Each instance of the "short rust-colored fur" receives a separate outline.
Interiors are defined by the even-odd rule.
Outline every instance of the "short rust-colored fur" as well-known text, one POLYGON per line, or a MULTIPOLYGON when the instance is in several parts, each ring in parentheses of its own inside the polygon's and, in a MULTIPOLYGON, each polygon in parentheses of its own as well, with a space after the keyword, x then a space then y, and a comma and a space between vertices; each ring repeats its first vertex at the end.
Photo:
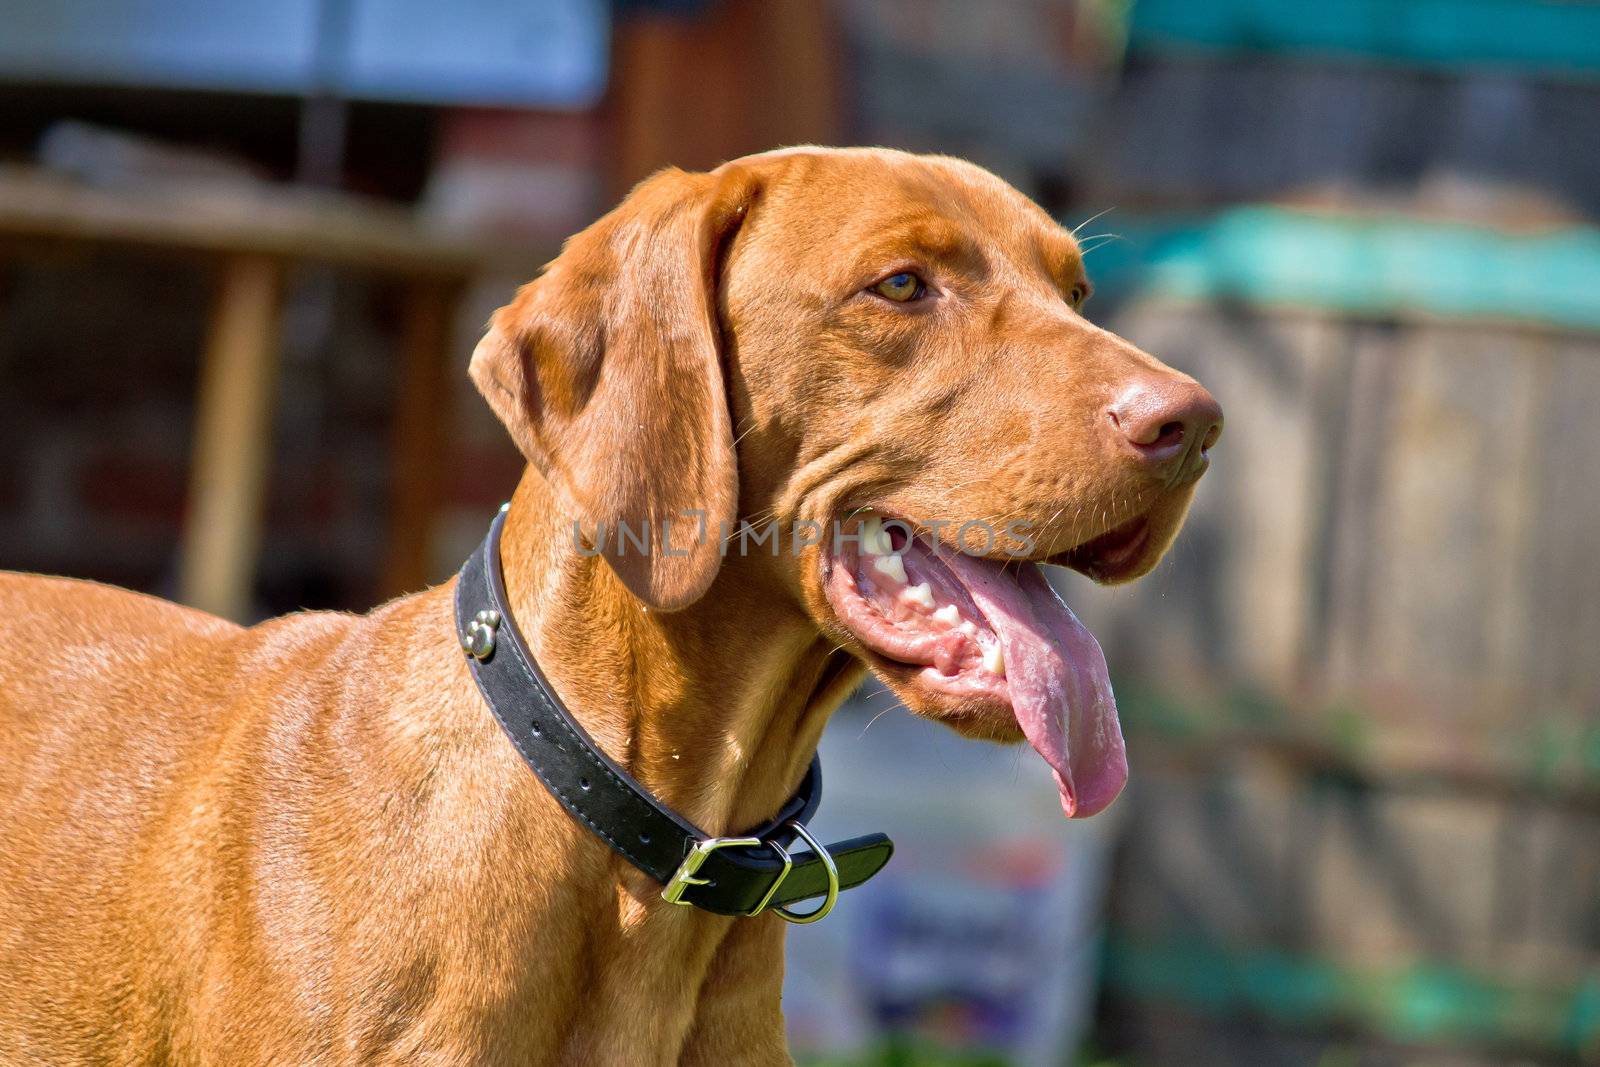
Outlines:
MULTIPOLYGON (((85 582, 0 574, 0 1062, 7 1064, 786 1064, 779 999, 785 924, 772 915, 735 920, 662 903, 658 887, 567 816, 520 761, 477 694, 456 639, 451 582, 363 614, 299 613, 245 629, 173 604, 85 582)), ((493 320, 471 374, 531 463, 512 503, 502 552, 516 617, 557 691, 602 746, 668 803, 714 834, 762 822, 796 786, 830 713, 863 673, 856 644, 827 608, 816 549, 720 557, 713 542, 677 554, 607 558, 576 551, 572 528, 702 511, 710 522, 770 518, 783 531, 867 503, 904 516, 1036 522, 1041 560, 1146 513, 1153 533, 1136 571, 1149 570, 1176 532, 1191 493, 1124 460, 1104 433, 1106 404, 1130 379, 1178 375, 1080 316, 1065 295, 1084 281, 1074 240, 1018 192, 967 162, 881 150, 801 149, 747 158, 705 174, 662 172, 579 236, 493 320), (938 282, 937 307, 895 307, 865 290, 902 269, 938 282)), ((887 677, 916 712, 960 722, 958 710, 887 677)))

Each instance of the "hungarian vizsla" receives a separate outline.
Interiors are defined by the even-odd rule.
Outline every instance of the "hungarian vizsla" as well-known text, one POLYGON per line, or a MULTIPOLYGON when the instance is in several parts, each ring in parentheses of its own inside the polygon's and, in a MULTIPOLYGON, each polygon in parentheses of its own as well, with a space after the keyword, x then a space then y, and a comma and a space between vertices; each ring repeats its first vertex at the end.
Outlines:
MULTIPOLYGON (((1030 741, 1054 768, 1068 815, 1091 814, 1112 800, 1127 772, 1100 648, 1044 584, 1034 563, 1058 563, 1111 583, 1148 572, 1175 536, 1222 419, 1207 391, 1079 314, 1090 287, 1076 242, 1032 202, 986 171, 959 160, 882 150, 802 148, 743 158, 708 173, 660 172, 587 230, 495 316, 470 373, 530 463, 509 507, 501 553, 512 614, 559 697, 605 751, 665 803, 714 834, 762 824, 797 787, 831 712, 870 669, 915 712, 979 738, 1030 741), (606 526, 700 516, 711 532, 669 553, 598 551, 606 526), (779 549, 741 550, 716 530, 772 526, 779 549), (855 531, 855 539, 800 537, 812 523, 855 531)), ((0 1062, 7 1064, 786 1064, 780 1001, 785 924, 772 915, 731 918, 664 902, 657 885, 567 814, 513 751, 475 688, 452 611, 452 582, 356 615, 304 612, 244 628, 171 603, 80 581, 0 574, 0 1062)))

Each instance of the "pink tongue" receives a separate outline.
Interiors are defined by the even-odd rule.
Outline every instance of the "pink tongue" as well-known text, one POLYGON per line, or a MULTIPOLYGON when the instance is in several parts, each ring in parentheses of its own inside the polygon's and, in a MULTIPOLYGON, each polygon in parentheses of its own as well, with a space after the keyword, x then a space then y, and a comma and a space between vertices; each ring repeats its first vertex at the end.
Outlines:
POLYGON ((1125 750, 1105 659, 1097 640, 1051 589, 1036 565, 1023 563, 1017 569, 962 553, 940 556, 958 574, 1000 638, 1014 712, 1026 738, 1054 770, 1064 811, 1068 817, 1088 817, 1106 808, 1122 790, 1128 774, 1125 750))

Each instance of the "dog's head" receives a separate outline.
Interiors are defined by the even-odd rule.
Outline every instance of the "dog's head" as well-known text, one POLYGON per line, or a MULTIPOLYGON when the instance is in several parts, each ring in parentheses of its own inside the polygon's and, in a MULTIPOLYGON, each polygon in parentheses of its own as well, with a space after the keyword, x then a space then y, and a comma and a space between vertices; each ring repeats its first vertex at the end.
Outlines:
POLYGON ((472 375, 517 442, 633 594, 655 608, 678 610, 700 599, 724 568, 768 580, 827 636, 855 652, 913 710, 980 737, 1030 740, 1056 770, 1067 814, 1093 814, 1119 792, 1127 771, 1104 659, 1095 640, 1051 591, 1034 564, 1062 564, 1109 583, 1145 574, 1173 541, 1222 424, 1219 406, 1202 387, 1080 315, 1091 287, 1075 239, 1015 189, 970 163, 885 150, 803 148, 747 157, 705 174, 664 171, 643 183, 615 210, 568 242, 561 255, 497 315, 472 360, 472 375))

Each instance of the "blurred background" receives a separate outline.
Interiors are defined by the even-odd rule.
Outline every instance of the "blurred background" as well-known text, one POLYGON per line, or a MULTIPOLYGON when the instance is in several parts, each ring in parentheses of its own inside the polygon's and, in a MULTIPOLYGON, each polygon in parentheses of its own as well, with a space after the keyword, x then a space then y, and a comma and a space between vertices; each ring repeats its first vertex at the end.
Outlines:
POLYGON ((249 619, 303 607, 359 608, 450 575, 522 467, 463 373, 483 320, 572 233, 658 165, 697 167, 788 142, 871 143, 960 154, 993 168, 1082 234, 1098 290, 1087 314, 1208 383, 1228 410, 1228 430, 1187 529, 1163 567, 1133 588, 1105 591, 1066 577, 1060 588, 1104 642, 1118 686, 1134 772, 1126 797, 1102 818, 1063 826, 1044 768, 1029 753, 965 744, 866 691, 829 727, 827 831, 883 828, 901 843, 895 865, 820 926, 792 931, 788 1011, 798 1054, 813 1064, 1600 1065, 1600 66, 1600 5, 1549 0, 459 0, 450 6, 414 0, 0 0, 0 566, 97 577, 249 619))

